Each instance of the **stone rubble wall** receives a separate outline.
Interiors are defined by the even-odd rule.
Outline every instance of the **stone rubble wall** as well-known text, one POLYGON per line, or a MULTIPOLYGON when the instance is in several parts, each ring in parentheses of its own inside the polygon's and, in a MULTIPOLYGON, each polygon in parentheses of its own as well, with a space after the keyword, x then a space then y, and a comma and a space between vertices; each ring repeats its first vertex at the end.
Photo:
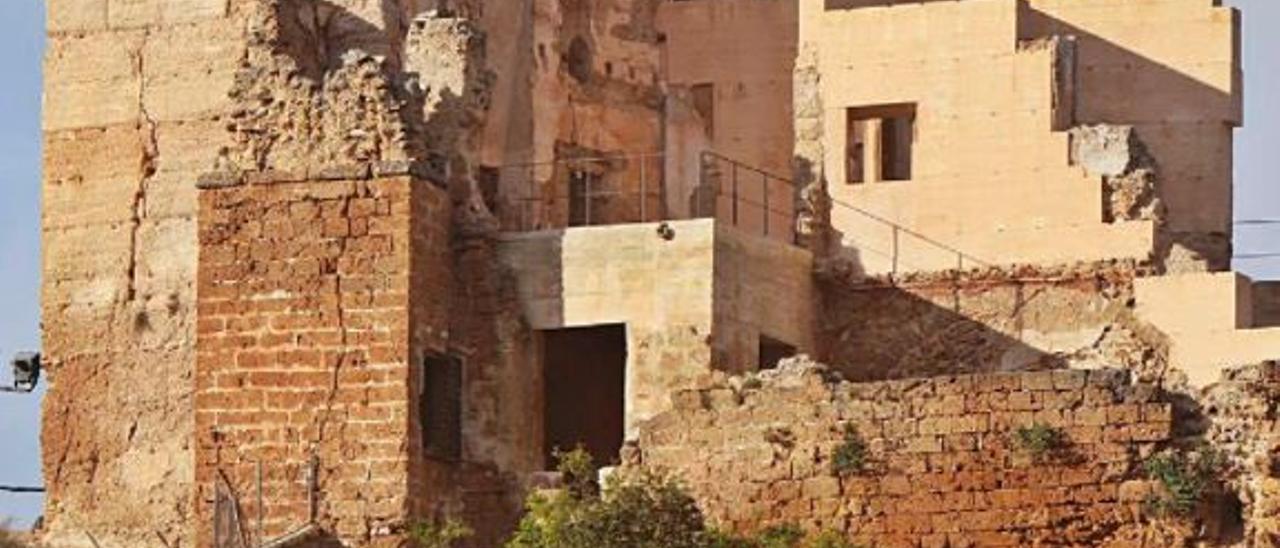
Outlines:
POLYGON ((1116 370, 1062 371, 951 376, 860 384, 836 381, 826 369, 800 358, 752 378, 736 378, 673 394, 674 409, 643 424, 638 444, 641 464, 669 470, 684 481, 715 524, 747 532, 775 524, 796 523, 808 529, 835 529, 868 546, 955 546, 1107 545, 1111 537, 1142 523, 1141 506, 1153 487, 1141 477, 1141 462, 1172 435, 1173 407, 1151 385, 1130 385, 1127 373, 1116 370), (1017 429, 1037 423, 1060 429, 1070 444, 1059 453, 1039 461, 1010 440, 1017 429), (869 466, 861 473, 838 475, 832 470, 832 456, 850 425, 866 443, 869 466))
POLYGON ((1180 422, 1181 429, 1189 434, 1201 436, 1226 456, 1229 463, 1226 474, 1227 484, 1239 497, 1243 530, 1231 532, 1230 527, 1221 527, 1228 534, 1238 534, 1241 546, 1280 546, 1280 364, 1270 362, 1225 371, 1220 381, 1194 396, 1193 408, 1186 411, 1187 420, 1180 422))

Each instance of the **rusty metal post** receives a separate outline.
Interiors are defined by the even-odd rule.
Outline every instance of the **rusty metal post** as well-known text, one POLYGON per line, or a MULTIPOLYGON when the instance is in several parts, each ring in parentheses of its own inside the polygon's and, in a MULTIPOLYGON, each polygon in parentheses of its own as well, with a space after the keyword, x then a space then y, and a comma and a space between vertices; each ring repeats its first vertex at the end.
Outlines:
POLYGON ((896 225, 892 225, 892 253, 891 260, 892 262, 891 273, 896 275, 898 273, 899 263, 899 247, 900 227, 896 225))
POLYGON ((739 191, 738 168, 737 162, 730 160, 731 171, 732 197, 731 195, 732 205, 732 225, 737 226, 739 222, 739 191))
POLYGON ((647 221, 647 197, 646 162, 647 158, 642 155, 639 162, 640 178, 640 217, 639 222, 643 223, 647 221))
POLYGON ((586 174, 586 170, 582 170, 582 199, 586 204, 582 205, 582 208, 585 212, 586 218, 584 223, 585 227, 591 227, 591 199, 591 178, 586 174))
POLYGON ((768 238, 771 212, 769 202, 770 189, 769 186, 769 177, 767 173, 762 172, 763 187, 763 228, 764 236, 768 238))

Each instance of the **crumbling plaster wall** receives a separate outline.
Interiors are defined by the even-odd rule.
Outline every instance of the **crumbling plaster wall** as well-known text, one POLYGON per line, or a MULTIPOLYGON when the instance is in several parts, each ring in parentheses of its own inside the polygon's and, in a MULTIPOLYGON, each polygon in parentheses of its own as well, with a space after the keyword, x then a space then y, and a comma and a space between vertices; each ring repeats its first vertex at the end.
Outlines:
MULTIPOLYGON (((58 545, 169 543, 191 543, 194 468, 191 424, 195 327, 196 227, 195 181, 214 184, 365 177, 372 173, 404 173, 409 163, 458 144, 447 133, 464 133, 481 104, 462 102, 463 120, 432 121, 412 107, 443 108, 441 98, 483 96, 482 89, 443 89, 429 79, 407 76, 416 33, 441 31, 438 17, 427 27, 410 25, 414 17, 435 2, 322 2, 225 0, 165 1, 81 0, 49 4, 44 124, 45 128, 43 342, 51 371, 51 392, 45 402, 43 438, 47 483, 46 538, 58 545), (410 81, 427 89, 402 87, 410 81), (438 148, 425 147, 424 136, 438 148)), ((485 81, 473 62, 461 62, 464 88, 482 88, 485 81)), ((474 61, 474 34, 454 33, 464 55, 474 61)))
POLYGON ((1172 436, 1173 406, 1151 385, 1131 385, 1123 371, 1105 370, 950 376, 853 385, 833 378, 822 368, 800 358, 753 377, 723 379, 673 395, 674 408, 641 425, 637 464, 668 470, 683 480, 715 523, 732 530, 755 531, 772 524, 797 523, 809 530, 833 529, 860 543, 878 546, 1022 546, 1037 545, 1135 546, 1120 535, 1143 526, 1142 507, 1153 486, 1142 477, 1141 462, 1172 436), (1014 430, 1039 423, 1062 431, 1074 457, 1034 459, 1013 442, 1014 430), (851 426, 865 442, 867 463, 864 471, 838 474, 832 469, 833 454, 851 426))
POLYGON ((1228 369, 1210 386, 1192 393, 1195 403, 1185 410, 1186 419, 1180 429, 1179 435, 1200 436, 1222 452, 1226 459, 1225 480, 1242 505, 1243 530, 1236 542, 1245 546, 1271 546, 1280 544, 1280 424, 1276 423, 1280 415, 1280 368, 1274 360, 1255 365, 1228 369))
POLYGON ((48 45, 44 64, 42 268, 42 343, 49 369, 50 389, 43 403, 42 433, 43 469, 47 486, 44 540, 59 546, 139 545, 163 539, 173 545, 191 542, 190 495, 194 478, 191 393, 195 327, 196 207, 194 180, 215 162, 219 144, 228 142, 223 126, 237 66, 246 51, 242 23, 246 2, 224 0, 164 1, 82 0, 47 2, 48 45))

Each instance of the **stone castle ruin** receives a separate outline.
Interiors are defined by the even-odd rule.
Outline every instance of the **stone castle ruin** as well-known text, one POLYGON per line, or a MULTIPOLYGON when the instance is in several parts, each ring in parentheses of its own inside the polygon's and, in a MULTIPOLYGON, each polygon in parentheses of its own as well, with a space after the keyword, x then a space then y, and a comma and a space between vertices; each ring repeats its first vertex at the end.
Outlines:
POLYGON ((781 522, 832 529, 872 546, 1167 546, 1188 539, 1228 546, 1276 546, 1280 535, 1280 352, 1280 288, 1231 272, 1232 131, 1242 123, 1239 12, 1210 0, 51 0, 44 111, 43 348, 51 382, 43 410, 43 466, 48 492, 40 539, 54 547, 401 546, 412 523, 451 516, 473 524, 475 546, 496 546, 519 518, 523 497, 554 464, 553 449, 581 445, 601 462, 663 467, 678 473, 716 524, 746 531, 781 522), (1183 536, 1167 537, 1140 511, 1153 486, 1142 465, 1153 453, 1199 439, 1225 455, 1224 489, 1183 536), (1015 454, 1010 433, 1044 424, 1071 439, 1077 458, 1040 464, 1015 454), (865 438, 875 473, 851 478, 829 474, 833 449, 852 426, 865 438))

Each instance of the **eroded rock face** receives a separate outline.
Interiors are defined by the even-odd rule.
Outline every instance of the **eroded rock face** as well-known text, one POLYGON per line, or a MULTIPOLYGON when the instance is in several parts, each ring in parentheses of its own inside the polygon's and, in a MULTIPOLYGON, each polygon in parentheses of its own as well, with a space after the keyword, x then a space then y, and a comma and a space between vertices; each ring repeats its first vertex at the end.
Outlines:
POLYGON ((234 135, 234 146, 224 154, 224 170, 252 172, 271 171, 287 173, 295 180, 304 180, 328 167, 364 164, 403 166, 420 156, 420 124, 413 123, 407 104, 413 97, 412 88, 397 91, 386 60, 358 49, 342 51, 334 65, 324 29, 298 23, 315 18, 313 3, 299 0, 277 0, 261 4, 249 19, 250 31, 246 64, 237 75, 236 84, 230 93, 234 105, 229 126, 234 135))
POLYGON ((1228 465, 1225 475, 1230 492, 1239 499, 1240 508, 1230 508, 1228 503, 1211 516, 1214 532, 1227 544, 1241 546, 1274 546, 1280 544, 1280 364, 1272 362, 1227 371, 1220 382, 1194 395, 1198 408, 1192 412, 1202 422, 1189 421, 1186 426, 1192 434, 1201 435, 1226 458, 1228 465))

